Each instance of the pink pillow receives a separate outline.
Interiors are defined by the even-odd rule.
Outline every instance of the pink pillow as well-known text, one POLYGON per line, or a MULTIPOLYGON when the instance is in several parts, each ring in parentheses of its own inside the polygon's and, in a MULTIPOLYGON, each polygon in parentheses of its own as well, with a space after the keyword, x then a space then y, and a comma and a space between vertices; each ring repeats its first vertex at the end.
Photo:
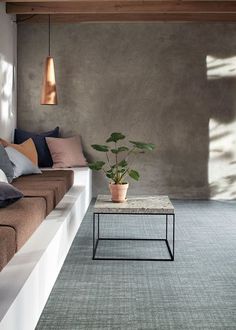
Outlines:
POLYGON ((65 138, 58 138, 46 137, 46 141, 52 157, 53 163, 53 168, 62 168, 80 166, 86 166, 87 164, 86 160, 83 154, 80 136, 73 136, 75 137, 65 138))

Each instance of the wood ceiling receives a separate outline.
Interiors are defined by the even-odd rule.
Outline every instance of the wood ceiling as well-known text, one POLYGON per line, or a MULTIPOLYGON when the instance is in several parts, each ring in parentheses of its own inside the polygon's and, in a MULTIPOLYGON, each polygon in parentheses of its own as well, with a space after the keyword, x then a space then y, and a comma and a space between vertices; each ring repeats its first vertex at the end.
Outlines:
POLYGON ((224 1, 220 0, 216 1, 210 0, 206 1, 198 0, 139 0, 90 0, 58 1, 43 0, 39 2, 32 0, 9 0, 6 4, 6 12, 10 14, 16 14, 19 20, 23 20, 29 17, 33 17, 27 22, 41 22, 47 20, 47 14, 52 14, 52 20, 56 22, 72 22, 127 21, 188 21, 223 22, 236 22, 236 1, 224 1))

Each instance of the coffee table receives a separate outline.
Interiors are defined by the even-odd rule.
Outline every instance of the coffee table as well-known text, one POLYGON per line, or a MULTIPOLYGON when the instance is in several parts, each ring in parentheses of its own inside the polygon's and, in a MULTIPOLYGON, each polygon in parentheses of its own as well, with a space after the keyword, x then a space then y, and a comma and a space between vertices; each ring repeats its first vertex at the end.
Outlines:
POLYGON ((175 245, 175 210, 168 196, 138 196, 128 197, 127 201, 123 203, 115 203, 111 201, 111 196, 107 195, 98 195, 94 206, 93 217, 93 251, 92 260, 124 260, 147 261, 174 261, 175 245), (155 220, 156 221, 160 220, 161 215, 165 217, 165 234, 163 238, 125 238, 119 237, 115 238, 107 237, 102 237, 100 231, 100 223, 102 215, 135 215, 137 216, 152 215, 155 220), (166 245, 170 258, 117 258, 96 257, 96 253, 99 242, 106 240, 113 240, 158 241, 163 241, 166 245), (169 219, 172 219, 172 233, 171 235, 172 243, 170 246, 168 229, 169 225, 169 219))

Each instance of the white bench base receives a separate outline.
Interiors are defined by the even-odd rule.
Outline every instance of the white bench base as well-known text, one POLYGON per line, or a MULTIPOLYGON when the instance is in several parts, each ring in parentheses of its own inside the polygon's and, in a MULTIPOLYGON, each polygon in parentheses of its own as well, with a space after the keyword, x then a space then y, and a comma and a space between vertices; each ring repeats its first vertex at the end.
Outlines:
POLYGON ((0 274, 0 330, 31 330, 35 328, 65 259, 75 236, 78 230, 92 198, 92 186, 91 171, 87 168, 73 169, 75 173, 75 182, 73 186, 57 206, 47 217, 33 234, 23 247, 19 250, 0 274))

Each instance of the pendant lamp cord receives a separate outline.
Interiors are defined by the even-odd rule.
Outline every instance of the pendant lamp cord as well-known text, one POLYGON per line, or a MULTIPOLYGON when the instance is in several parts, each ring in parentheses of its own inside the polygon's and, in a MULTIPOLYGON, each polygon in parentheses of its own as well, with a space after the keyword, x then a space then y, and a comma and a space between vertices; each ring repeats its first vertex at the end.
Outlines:
POLYGON ((49 36, 48 40, 49 44, 48 45, 49 55, 50 57, 50 53, 51 51, 50 46, 51 32, 51 18, 49 13, 48 18, 48 28, 49 36))

